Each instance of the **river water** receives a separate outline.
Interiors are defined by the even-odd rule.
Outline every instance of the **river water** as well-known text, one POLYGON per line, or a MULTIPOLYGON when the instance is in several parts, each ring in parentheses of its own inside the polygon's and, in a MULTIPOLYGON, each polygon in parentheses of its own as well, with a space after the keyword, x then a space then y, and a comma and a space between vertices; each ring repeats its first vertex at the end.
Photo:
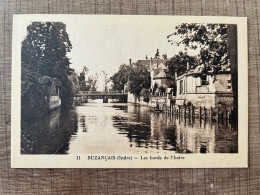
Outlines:
POLYGON ((178 118, 165 113, 157 113, 151 112, 150 108, 143 106, 135 105, 127 103, 102 103, 102 100, 93 100, 88 103, 63 110, 59 108, 44 118, 27 121, 22 120, 21 143, 21 154, 119 154, 158 153, 162 154, 175 153, 238 153, 238 137, 237 130, 233 128, 229 122, 225 121, 222 123, 212 123, 209 121, 198 120, 191 121, 178 118))

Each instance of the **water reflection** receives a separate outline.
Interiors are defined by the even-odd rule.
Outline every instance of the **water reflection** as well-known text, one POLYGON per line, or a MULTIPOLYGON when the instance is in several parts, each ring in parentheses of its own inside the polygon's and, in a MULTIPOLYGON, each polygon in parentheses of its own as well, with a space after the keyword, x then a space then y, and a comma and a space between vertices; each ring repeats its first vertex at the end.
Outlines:
POLYGON ((212 121, 195 120, 179 118, 163 113, 155 113, 150 111, 149 108, 130 104, 123 104, 95 102, 91 102, 65 111, 57 110, 43 120, 31 122, 22 122, 22 153, 27 154, 52 154, 56 153, 87 154, 139 153, 235 153, 238 151, 237 134, 237 130, 232 127, 227 120, 220 123, 212 121))
POLYGON ((68 149, 68 144, 70 139, 72 135, 76 133, 78 128, 77 116, 75 110, 72 109, 62 110, 59 108, 52 112, 50 115, 43 118, 31 120, 26 121, 22 119, 21 124, 21 153, 24 154, 64 154, 68 149))
POLYGON ((180 153, 238 153, 237 149, 238 145, 237 140, 237 130, 233 129, 231 125, 228 121, 221 121, 218 123, 209 120, 205 121, 197 119, 194 120, 181 118, 176 118, 173 116, 161 113, 152 113, 147 109, 149 108, 130 105, 128 105, 128 114, 134 116, 130 118, 129 117, 113 116, 114 126, 119 129, 120 133, 128 136, 131 146, 155 149, 159 151, 174 151, 180 153))

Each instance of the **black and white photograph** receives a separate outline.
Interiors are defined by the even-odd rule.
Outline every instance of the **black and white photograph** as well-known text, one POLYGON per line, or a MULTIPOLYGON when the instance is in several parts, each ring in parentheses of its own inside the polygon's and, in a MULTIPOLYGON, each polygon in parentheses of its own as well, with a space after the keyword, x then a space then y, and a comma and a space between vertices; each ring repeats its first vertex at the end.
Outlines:
POLYGON ((12 168, 111 168, 115 167, 132 168, 247 167, 248 130, 247 53, 246 18, 220 17, 149 16, 62 15, 15 15, 13 33, 12 108, 12 168))

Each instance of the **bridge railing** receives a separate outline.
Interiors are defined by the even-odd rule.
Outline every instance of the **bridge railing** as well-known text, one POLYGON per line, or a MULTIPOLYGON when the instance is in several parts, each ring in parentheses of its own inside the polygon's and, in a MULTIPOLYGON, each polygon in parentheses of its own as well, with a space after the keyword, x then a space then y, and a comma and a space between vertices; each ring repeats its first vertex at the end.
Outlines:
POLYGON ((77 94, 88 95, 106 95, 121 94, 128 94, 125 92, 111 91, 78 91, 77 94))

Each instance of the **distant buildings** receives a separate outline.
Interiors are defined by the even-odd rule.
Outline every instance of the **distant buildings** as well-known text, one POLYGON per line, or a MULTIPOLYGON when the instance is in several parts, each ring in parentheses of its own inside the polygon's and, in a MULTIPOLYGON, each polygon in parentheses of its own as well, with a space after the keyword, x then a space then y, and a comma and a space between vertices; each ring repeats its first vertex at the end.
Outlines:
MULTIPOLYGON (((144 66, 150 72, 151 82, 151 92, 154 94, 159 94, 160 90, 160 89, 164 89, 165 92, 166 90, 166 89, 171 87, 172 83, 172 78, 168 73, 168 69, 166 65, 165 66, 167 59, 167 55, 165 54, 162 55, 162 57, 161 59, 158 48, 154 58, 152 58, 148 59, 147 55, 145 60, 138 60, 137 62, 132 64, 134 66, 144 66)), ((131 59, 129 63, 131 64, 131 59)))
POLYGON ((172 78, 168 73, 168 69, 165 64, 167 60, 167 56, 165 56, 164 59, 151 59, 150 62, 150 67, 151 85, 151 90, 153 94, 158 94, 163 91, 166 92, 166 89, 171 87, 172 83, 172 78))
POLYGON ((135 63, 132 64, 130 59, 130 64, 133 66, 145 66, 150 73, 151 81, 150 94, 154 96, 154 98, 150 98, 151 101, 158 101, 160 96, 164 99, 166 98, 166 94, 169 94, 170 96, 167 95, 167 99, 174 94, 177 95, 172 97, 172 99, 175 105, 179 106, 191 104, 196 107, 200 106, 204 106, 207 108, 215 108, 219 105, 226 106, 232 106, 234 101, 231 77, 231 71, 229 66, 225 65, 222 66, 218 74, 208 75, 202 75, 203 65, 196 66, 194 69, 190 69, 189 64, 187 64, 187 71, 183 74, 176 78, 175 80, 170 76, 168 68, 166 65, 167 60, 167 56, 165 53, 160 59, 159 50, 157 50, 155 57, 150 59, 146 56, 146 60, 139 60, 135 63), (175 90, 173 93, 173 85, 175 90))

